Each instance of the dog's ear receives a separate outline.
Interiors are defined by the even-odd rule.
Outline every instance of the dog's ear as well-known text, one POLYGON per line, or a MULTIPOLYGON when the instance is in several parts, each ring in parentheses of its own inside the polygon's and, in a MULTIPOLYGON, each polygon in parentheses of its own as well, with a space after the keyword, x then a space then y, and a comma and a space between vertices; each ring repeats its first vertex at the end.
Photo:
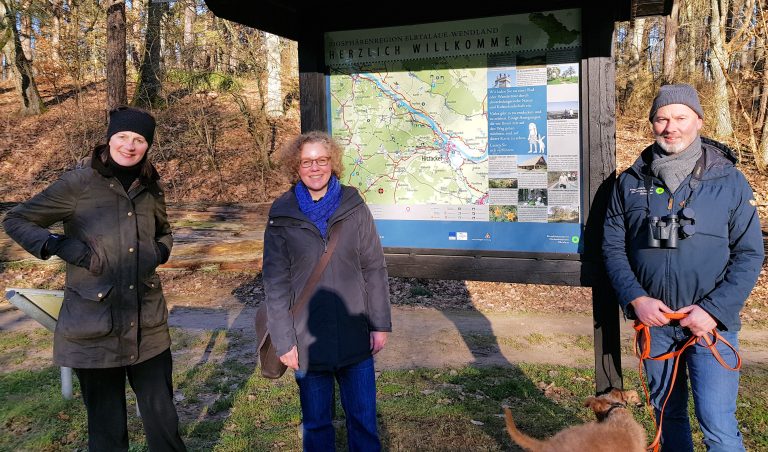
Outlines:
POLYGON ((584 406, 591 408, 596 415, 603 413, 609 409, 611 402, 603 397, 589 397, 584 401, 584 406))

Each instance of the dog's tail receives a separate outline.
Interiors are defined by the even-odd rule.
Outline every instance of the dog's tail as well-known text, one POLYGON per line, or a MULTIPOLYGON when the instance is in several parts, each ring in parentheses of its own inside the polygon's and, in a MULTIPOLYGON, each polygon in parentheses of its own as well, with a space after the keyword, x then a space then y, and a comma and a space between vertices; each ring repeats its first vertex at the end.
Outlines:
POLYGON ((527 435, 518 430, 513 420, 511 411, 508 407, 504 407, 506 426, 508 433, 514 442, 524 449, 530 452, 535 452, 541 450, 543 442, 527 435))

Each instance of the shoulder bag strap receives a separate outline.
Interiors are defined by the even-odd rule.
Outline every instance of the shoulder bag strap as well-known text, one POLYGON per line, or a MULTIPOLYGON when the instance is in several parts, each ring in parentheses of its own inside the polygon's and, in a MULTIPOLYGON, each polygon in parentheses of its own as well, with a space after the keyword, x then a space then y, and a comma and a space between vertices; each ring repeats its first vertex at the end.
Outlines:
POLYGON ((334 251, 340 235, 339 233, 335 233, 341 223, 341 221, 334 224, 331 228, 329 235, 330 239, 326 249, 313 271, 299 296, 298 300, 290 310, 291 315, 295 315, 301 311, 311 296, 324 271, 327 266, 334 251))

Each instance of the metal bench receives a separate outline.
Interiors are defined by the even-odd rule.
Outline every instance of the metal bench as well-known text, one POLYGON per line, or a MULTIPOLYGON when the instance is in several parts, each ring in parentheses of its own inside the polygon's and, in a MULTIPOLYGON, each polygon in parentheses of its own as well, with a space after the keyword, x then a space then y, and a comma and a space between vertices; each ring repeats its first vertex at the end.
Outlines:
MULTIPOLYGON (((5 296, 8 301, 26 314, 38 322, 51 332, 55 330, 56 322, 63 302, 64 294, 63 290, 50 290, 7 288, 5 296)), ((61 388, 62 394, 65 399, 71 399, 73 394, 72 387, 72 369, 67 367, 61 367, 61 388)))

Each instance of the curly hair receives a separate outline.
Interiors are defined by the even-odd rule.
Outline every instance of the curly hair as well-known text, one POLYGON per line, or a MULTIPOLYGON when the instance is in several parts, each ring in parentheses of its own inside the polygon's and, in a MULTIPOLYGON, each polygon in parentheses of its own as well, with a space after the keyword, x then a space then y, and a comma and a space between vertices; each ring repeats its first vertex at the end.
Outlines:
POLYGON ((343 151, 337 142, 326 132, 317 130, 304 133, 291 140, 281 148, 276 159, 280 167, 281 172, 293 183, 299 182, 299 176, 298 171, 300 166, 301 152, 302 147, 308 143, 322 143, 329 152, 331 160, 331 169, 333 174, 340 179, 344 169, 342 158, 343 151))

